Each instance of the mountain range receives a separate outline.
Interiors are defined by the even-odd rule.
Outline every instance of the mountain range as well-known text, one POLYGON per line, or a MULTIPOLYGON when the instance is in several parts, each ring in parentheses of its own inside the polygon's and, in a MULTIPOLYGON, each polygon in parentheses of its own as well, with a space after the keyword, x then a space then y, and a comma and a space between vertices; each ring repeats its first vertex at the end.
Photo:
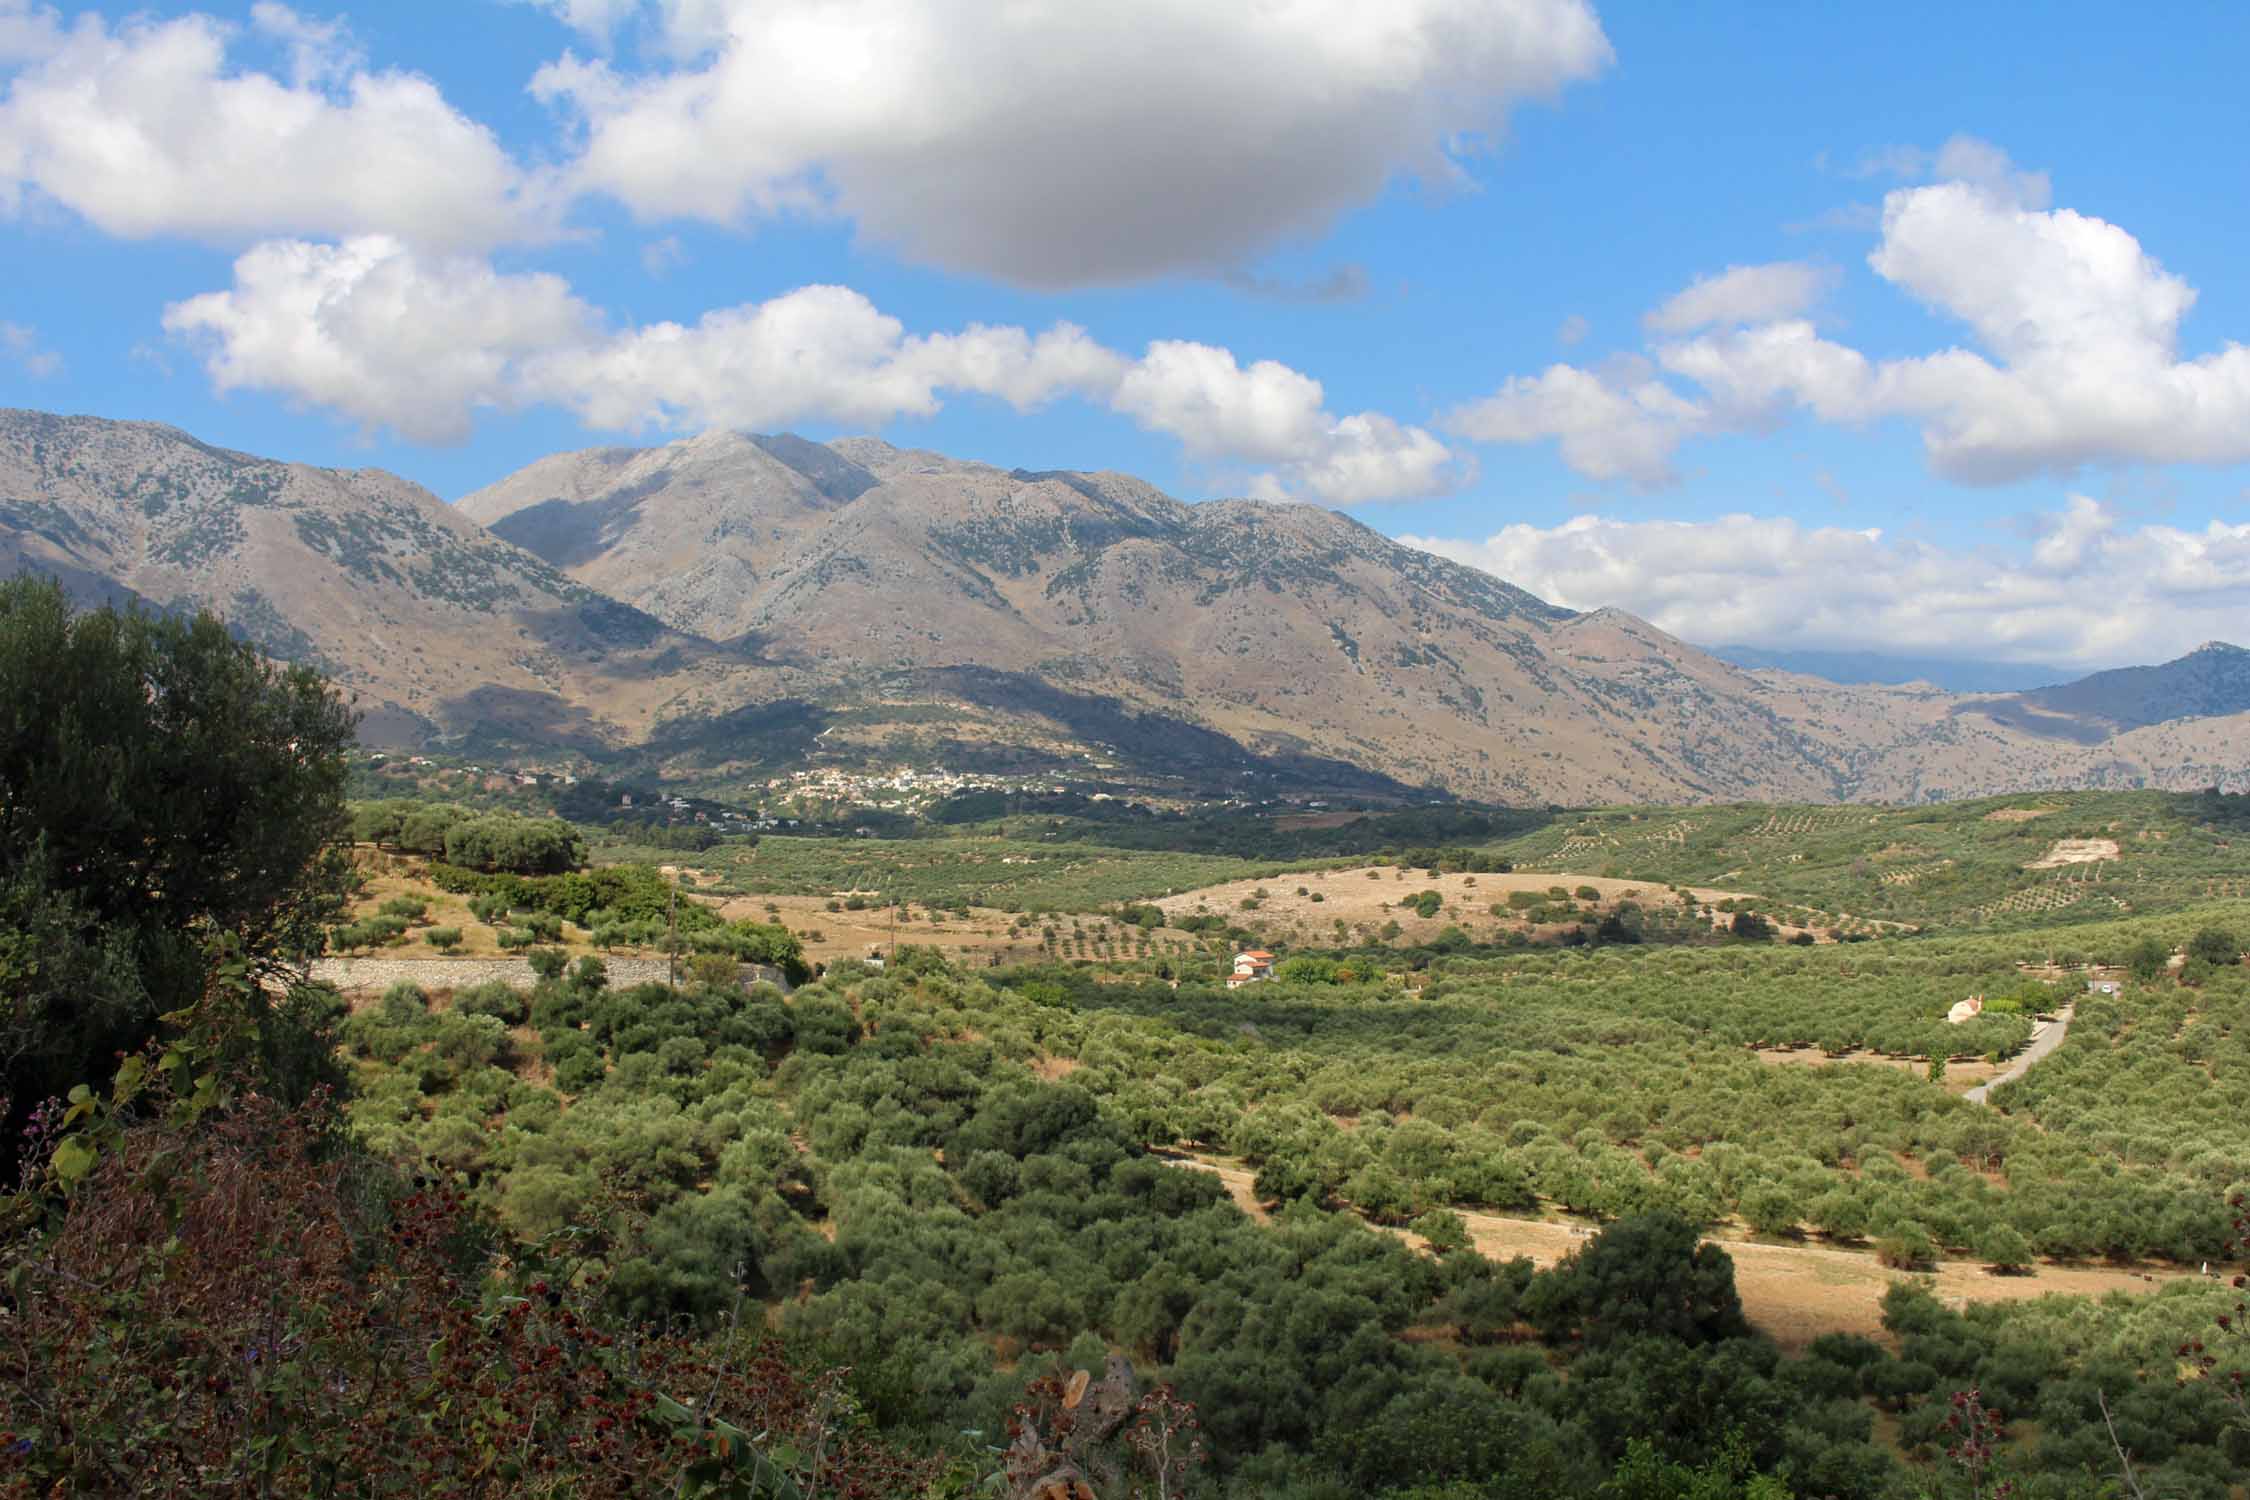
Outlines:
POLYGON ((1819 677, 1841 684, 1900 685, 1927 683, 1951 692, 2004 694, 2022 692, 2070 681, 2076 673, 2056 667, 1974 659, 1896 656, 1878 652, 1780 649, 1738 644, 1705 647, 1722 660, 1751 669, 1768 669, 1819 677))
POLYGON ((832 442, 717 432, 657 447, 593 449, 547 457, 454 505, 381 471, 316 469, 219 449, 160 425, 0 410, 0 571, 53 573, 81 596, 215 609, 269 653, 318 663, 356 696, 369 741, 634 766, 716 786, 817 757, 1062 774, 1221 795, 1322 789, 1386 796, 1450 794, 1504 802, 1921 799, 2046 786, 2210 785, 2250 773, 2250 653, 2216 642, 2176 662, 2016 693, 1952 693, 1926 683, 1854 684, 1728 662, 1617 610, 1572 611, 1319 508, 1235 500, 1186 505, 1125 474, 1006 470, 857 437, 832 442))

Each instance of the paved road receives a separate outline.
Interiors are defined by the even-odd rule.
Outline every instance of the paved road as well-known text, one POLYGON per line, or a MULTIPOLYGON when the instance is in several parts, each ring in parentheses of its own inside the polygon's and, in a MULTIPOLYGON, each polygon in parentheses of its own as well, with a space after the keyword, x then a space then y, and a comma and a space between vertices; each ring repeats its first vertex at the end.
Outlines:
POLYGON ((2067 1005, 2060 1009, 2054 1022, 2048 1026, 2032 1041, 2007 1070, 1985 1083, 1964 1093, 1963 1098, 1974 1103, 1988 1103, 1988 1094, 1993 1087, 2021 1078, 2036 1063, 2053 1052, 2063 1043, 2075 1006, 2067 1005))

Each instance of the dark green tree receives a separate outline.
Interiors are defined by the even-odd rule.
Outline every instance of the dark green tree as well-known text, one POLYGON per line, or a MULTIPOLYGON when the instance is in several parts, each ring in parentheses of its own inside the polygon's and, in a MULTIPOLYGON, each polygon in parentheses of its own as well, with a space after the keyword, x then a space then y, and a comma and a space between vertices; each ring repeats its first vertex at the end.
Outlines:
POLYGON ((1594 1346, 1628 1335, 1652 1335, 1698 1344, 1749 1335, 1736 1288, 1731 1258, 1715 1245, 1701 1243, 1696 1227, 1685 1217, 1667 1210, 1623 1218, 1537 1279, 1524 1299, 1524 1314, 1550 1343, 1574 1337, 1594 1346))
POLYGON ((163 1015, 201 994, 210 939, 228 933, 257 972, 276 973, 288 959, 316 952, 347 886, 344 749, 353 741, 355 719, 329 684, 310 668, 273 666, 208 613, 189 620, 115 608, 78 611, 52 582, 20 579, 0 585, 0 1092, 19 1117, 44 1098, 107 1074, 117 1052, 139 1046, 163 1015))
POLYGON ((2214 967, 2232 967, 2242 963, 2242 945, 2235 934, 2218 928, 2205 928, 2198 931, 2190 940, 2185 951, 2190 961, 2199 959, 2214 967))

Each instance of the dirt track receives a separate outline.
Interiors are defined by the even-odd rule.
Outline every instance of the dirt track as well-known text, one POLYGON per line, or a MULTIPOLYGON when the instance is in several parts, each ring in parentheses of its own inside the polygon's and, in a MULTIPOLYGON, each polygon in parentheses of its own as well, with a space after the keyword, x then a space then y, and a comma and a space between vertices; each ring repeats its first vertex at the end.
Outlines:
POLYGON ((1962 1097, 1972 1103, 1987 1104, 1990 1088, 2021 1078, 2036 1063, 2056 1050, 2063 1043, 2075 1006, 2063 1006, 2053 1023, 2044 1028, 2006 1070, 1988 1082, 1966 1092, 1962 1097))

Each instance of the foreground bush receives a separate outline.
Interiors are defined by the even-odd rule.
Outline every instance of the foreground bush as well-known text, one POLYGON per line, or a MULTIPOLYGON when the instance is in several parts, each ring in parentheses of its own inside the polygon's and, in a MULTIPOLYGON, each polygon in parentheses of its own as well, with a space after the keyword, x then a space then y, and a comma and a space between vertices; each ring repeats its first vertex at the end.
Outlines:
POLYGON ((0 1273, 15 1302, 0 1349, 0 1494, 577 1495, 887 1496, 920 1492, 925 1466, 870 1438, 836 1371, 803 1370, 760 1333, 681 1337, 616 1326, 594 1310, 593 1287, 536 1255, 505 1265, 491 1258, 488 1234, 451 1188, 399 1182, 346 1144, 325 1098, 293 1111, 251 1094, 238 1104, 113 1132, 96 1159, 62 1155, 77 1183, 5 1199, 10 1222, 0 1273))

